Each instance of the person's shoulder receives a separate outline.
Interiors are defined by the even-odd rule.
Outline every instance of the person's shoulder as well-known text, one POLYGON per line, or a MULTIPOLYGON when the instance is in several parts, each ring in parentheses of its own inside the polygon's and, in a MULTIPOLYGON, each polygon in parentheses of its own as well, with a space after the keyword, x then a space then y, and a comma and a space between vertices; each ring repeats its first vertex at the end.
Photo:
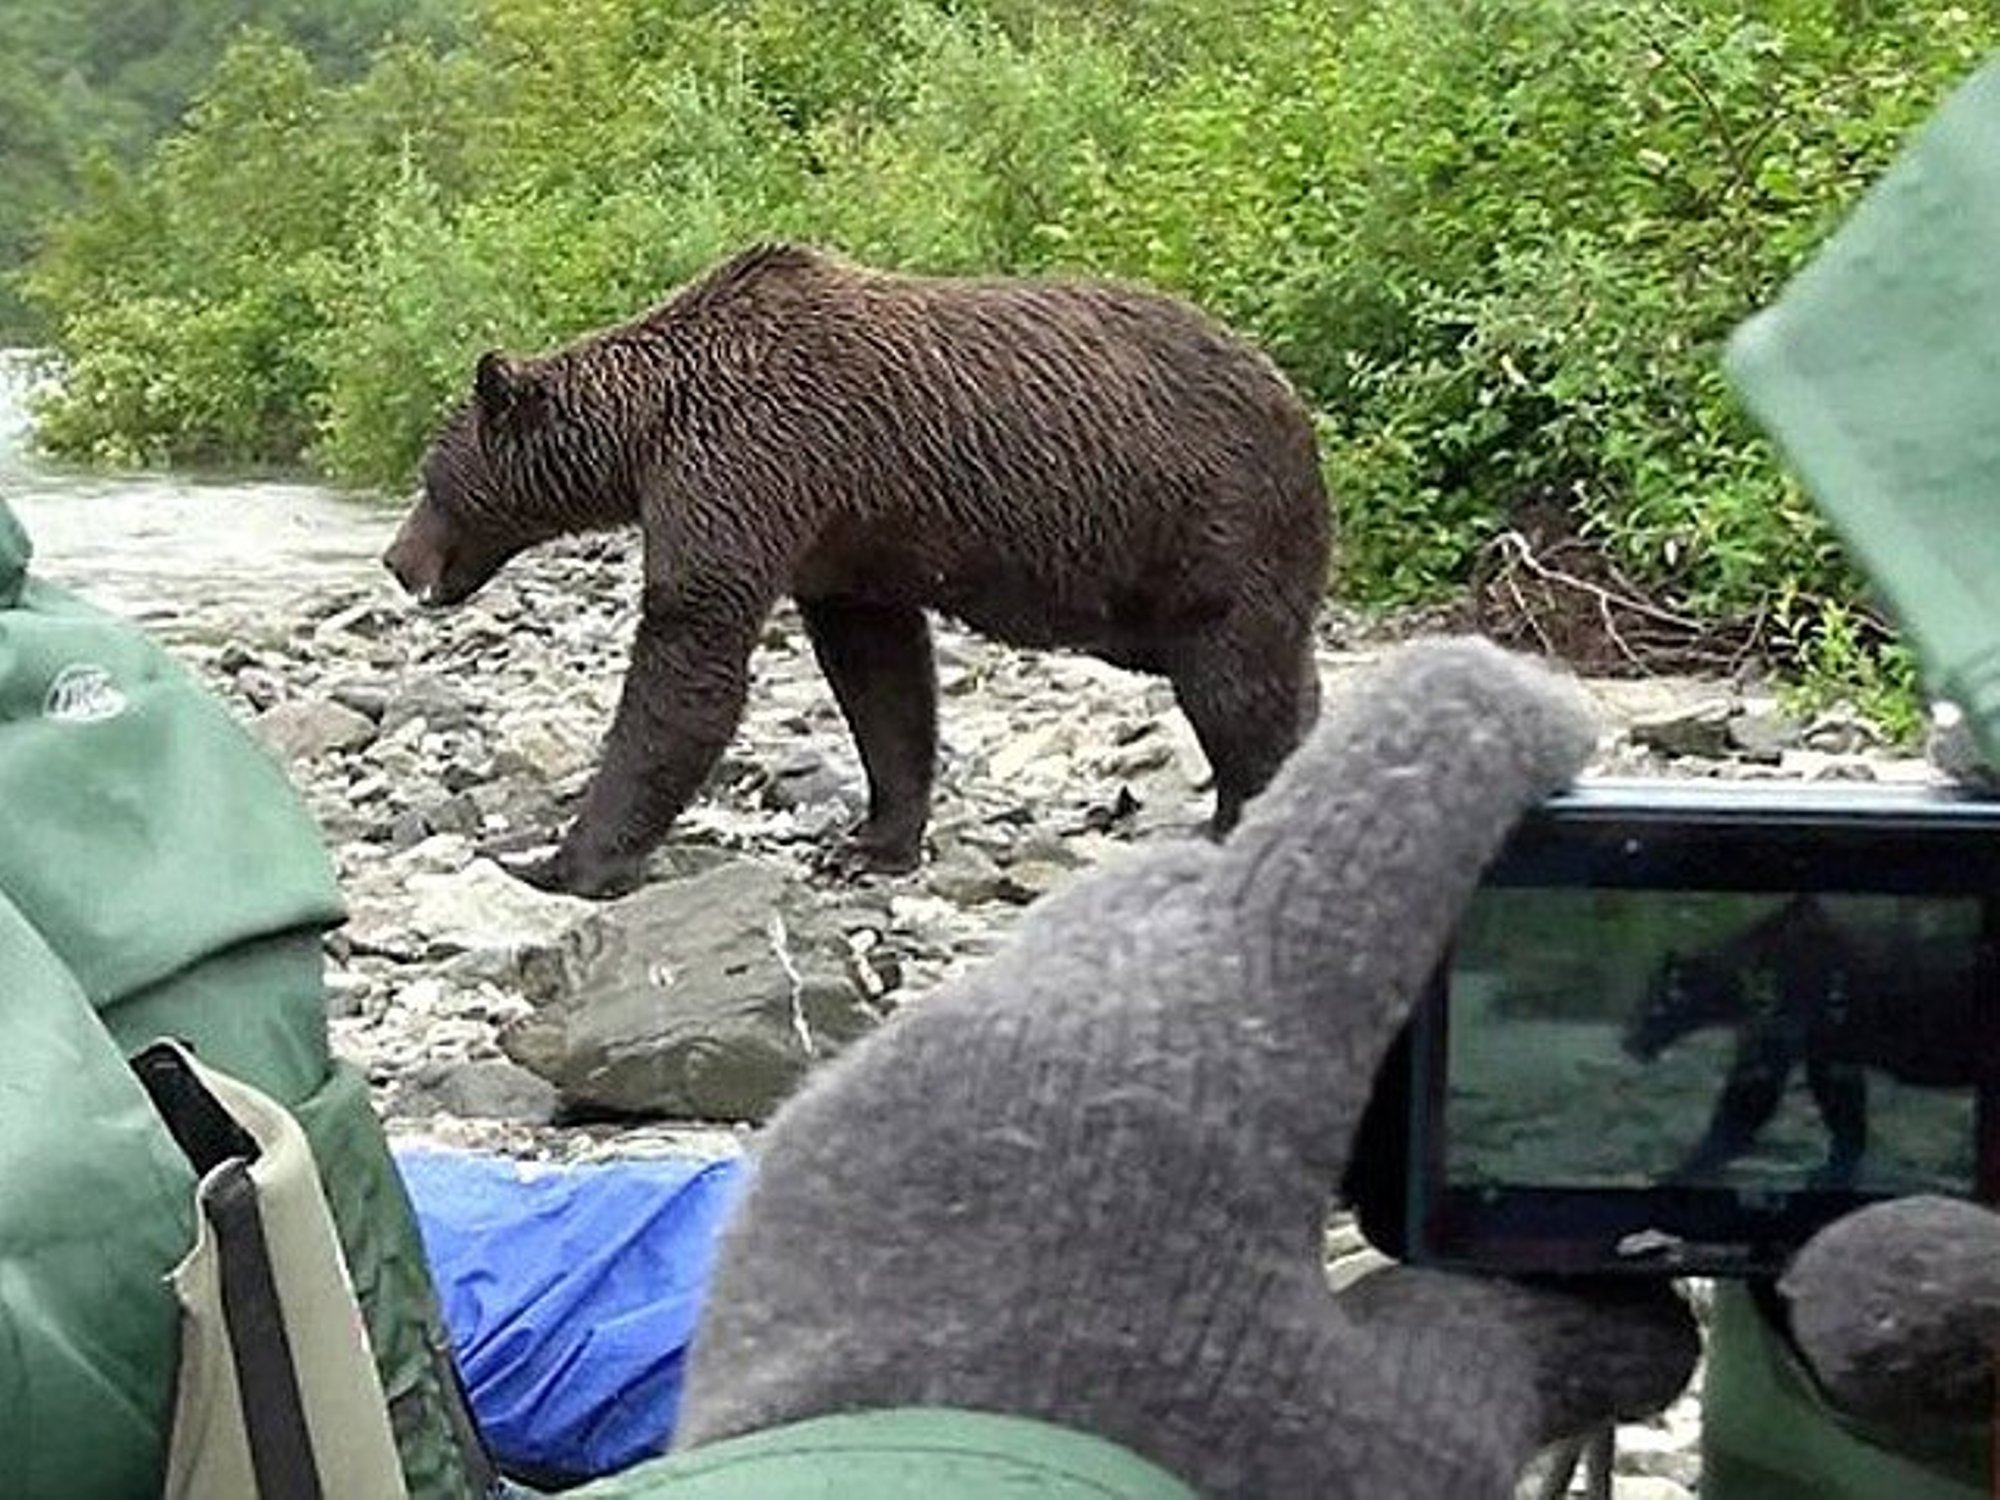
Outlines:
POLYGON ((718 1500, 754 1496, 759 1500, 798 1500, 835 1495, 867 1495, 873 1500, 935 1500, 940 1494, 972 1500, 1033 1494, 1045 1500, 1195 1500, 1195 1491, 1159 1466, 1105 1439, 1027 1417, 942 1408, 900 1408, 818 1417, 723 1440, 668 1456, 573 1492, 581 1500, 718 1500))

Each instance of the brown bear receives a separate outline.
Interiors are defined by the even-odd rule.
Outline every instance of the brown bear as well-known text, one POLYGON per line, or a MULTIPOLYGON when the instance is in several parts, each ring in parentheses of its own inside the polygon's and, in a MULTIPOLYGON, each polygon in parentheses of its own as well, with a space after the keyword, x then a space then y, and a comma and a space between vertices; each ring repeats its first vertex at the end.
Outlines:
POLYGON ((1317 716, 1311 623, 1328 579, 1331 519, 1308 412, 1270 360, 1192 306, 1146 290, 1094 279, 943 278, 881 272, 809 247, 764 243, 726 260, 644 315, 533 359, 481 356, 472 399, 446 421, 422 463, 423 492, 383 559, 406 590, 433 607, 464 600, 519 550, 564 533, 638 524, 645 548, 642 616, 617 710, 582 811, 534 882, 593 896, 624 890, 729 743, 745 703, 749 657, 768 613, 789 592, 856 742, 868 781, 869 809, 851 848, 872 869, 910 869, 920 858, 936 754, 936 694, 927 609, 1017 646, 1078 648, 1125 668, 1166 675, 1213 768, 1216 830, 1227 829, 1317 716))

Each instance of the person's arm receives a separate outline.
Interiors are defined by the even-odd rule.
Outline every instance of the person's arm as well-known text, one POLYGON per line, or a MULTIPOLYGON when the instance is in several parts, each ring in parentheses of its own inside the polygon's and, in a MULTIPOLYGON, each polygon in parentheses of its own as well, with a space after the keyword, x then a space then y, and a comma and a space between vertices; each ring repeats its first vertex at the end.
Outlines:
POLYGON ((1490 644, 1455 640, 1404 648, 1343 699, 1219 846, 1192 841, 1143 852, 1042 902, 987 965, 920 1001, 814 1077, 767 1129, 751 1191, 725 1238, 693 1358, 680 1441, 684 1447, 840 1410, 939 1405, 1035 1416, 1123 1443, 1211 1495, 1501 1497, 1547 1442, 1663 1406, 1685 1385, 1699 1346, 1690 1313, 1665 1284, 1609 1291, 1386 1269, 1333 1296, 1321 1261, 1322 1227, 1385 1052, 1424 989, 1483 871, 1523 812, 1580 770, 1596 735, 1575 685, 1490 644))

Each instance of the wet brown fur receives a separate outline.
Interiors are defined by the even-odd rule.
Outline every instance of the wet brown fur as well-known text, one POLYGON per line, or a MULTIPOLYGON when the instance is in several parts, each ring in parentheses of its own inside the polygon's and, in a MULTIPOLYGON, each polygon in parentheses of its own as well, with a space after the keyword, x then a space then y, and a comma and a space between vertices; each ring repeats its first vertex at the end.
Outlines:
POLYGON ((1317 715, 1309 632, 1329 569, 1330 517, 1307 412, 1270 361, 1194 308, 1150 292, 1102 281, 927 278, 878 272, 805 247, 765 244, 732 258, 643 316, 531 361, 481 358, 473 399, 447 422, 424 462, 425 491, 384 560, 407 586, 437 604, 464 598, 521 548, 566 532, 639 523, 646 547, 643 615, 619 707, 583 811, 542 880, 594 894, 627 884, 731 739, 743 707, 751 647, 776 600, 793 595, 864 760, 872 800, 857 845, 879 867, 906 867, 918 857, 936 752, 935 692, 926 609, 1018 646, 1066 646, 1169 679, 1215 770, 1217 827, 1228 827, 1317 715))

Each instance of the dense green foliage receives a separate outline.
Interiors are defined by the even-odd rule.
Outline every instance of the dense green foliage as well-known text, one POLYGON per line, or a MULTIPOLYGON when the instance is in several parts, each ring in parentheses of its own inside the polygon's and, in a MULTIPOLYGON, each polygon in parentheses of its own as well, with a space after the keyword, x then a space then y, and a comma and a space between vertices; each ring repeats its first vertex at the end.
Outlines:
POLYGON ((759 235, 809 237, 881 263, 938 270, 1078 267, 1146 279, 1193 296, 1269 347, 1321 412, 1352 598, 1374 603, 1428 598, 1463 581, 1478 550, 1525 502, 1556 503, 1658 596, 1713 619, 1757 613, 1806 660, 1894 689, 1906 664, 1872 651, 1852 575, 1721 383, 1717 342, 1803 260, 1923 116, 2000 41, 1990 9, 1888 0, 868 0, 470 0, 458 47, 395 46, 351 82, 322 82, 293 47, 254 37, 233 49, 184 129, 132 174, 100 170, 37 264, 31 286, 67 360, 70 382, 45 415, 45 439, 65 453, 122 460, 307 459, 346 481, 397 485, 481 347, 537 348, 637 311, 713 259, 759 235))
MULTIPOLYGON (((99 154, 128 163, 175 123, 243 25, 256 24, 292 41, 331 79, 352 77, 365 69, 376 47, 395 34, 444 38, 455 10, 454 0, 183 0, 0 0, 0 272, 18 267, 30 252, 40 222, 75 203, 92 159, 99 154)), ((0 281, 0 341, 31 335, 36 331, 13 286, 0 281)))

